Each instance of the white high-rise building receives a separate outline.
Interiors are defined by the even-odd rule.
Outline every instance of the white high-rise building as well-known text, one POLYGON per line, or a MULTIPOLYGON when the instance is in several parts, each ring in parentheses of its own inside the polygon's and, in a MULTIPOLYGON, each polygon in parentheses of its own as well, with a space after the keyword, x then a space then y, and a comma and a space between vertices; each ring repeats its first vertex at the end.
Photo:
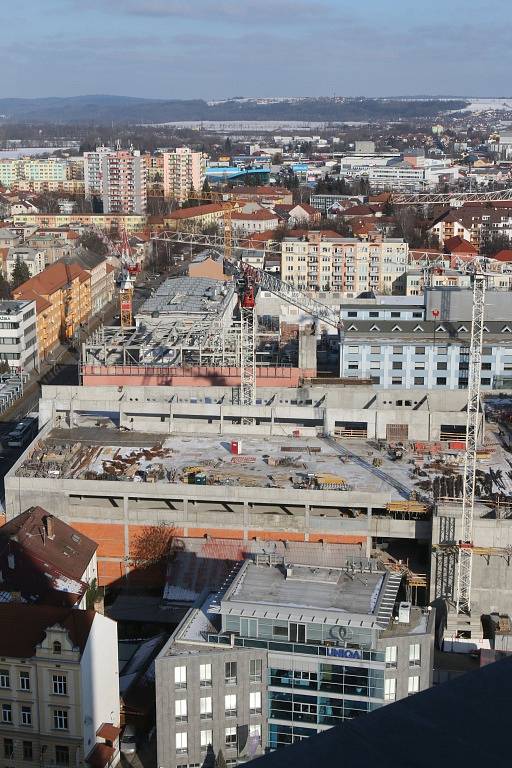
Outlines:
POLYGON ((101 196, 102 192, 102 159, 113 151, 110 147, 104 146, 100 146, 94 151, 84 153, 84 171, 85 197, 101 196))
POLYGON ((199 192, 203 187, 206 169, 206 156, 200 152, 194 152, 188 147, 181 147, 172 152, 163 152, 164 164, 164 197, 182 201, 188 199, 192 190, 199 192))

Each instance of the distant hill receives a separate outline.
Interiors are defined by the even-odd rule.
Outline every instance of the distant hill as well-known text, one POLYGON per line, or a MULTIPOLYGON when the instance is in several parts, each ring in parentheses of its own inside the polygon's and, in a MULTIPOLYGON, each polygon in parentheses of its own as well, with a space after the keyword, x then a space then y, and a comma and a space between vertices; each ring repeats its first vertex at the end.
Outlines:
POLYGON ((415 118, 432 118, 443 112, 463 108, 469 103, 465 100, 419 99, 350 99, 310 98, 283 100, 270 103, 260 103, 256 100, 236 99, 210 104, 202 100, 170 100, 102 95, 38 98, 32 99, 0 98, 0 114, 3 120, 11 122, 106 124, 114 121, 118 123, 151 123, 192 120, 247 120, 347 121, 373 121, 415 118))

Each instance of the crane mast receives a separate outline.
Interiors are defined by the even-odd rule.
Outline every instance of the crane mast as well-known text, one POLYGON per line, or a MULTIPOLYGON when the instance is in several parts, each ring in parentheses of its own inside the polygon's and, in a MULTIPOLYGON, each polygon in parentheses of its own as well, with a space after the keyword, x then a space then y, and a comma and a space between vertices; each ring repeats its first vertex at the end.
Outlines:
POLYGON ((479 416, 480 408, 480 392, 483 336, 486 286, 486 276, 482 273, 476 270, 473 276, 473 299, 468 384, 466 434, 466 445, 463 486, 462 525, 462 538, 459 544, 459 552, 457 574, 456 607, 457 614, 471 614, 471 590, 474 506, 479 416))

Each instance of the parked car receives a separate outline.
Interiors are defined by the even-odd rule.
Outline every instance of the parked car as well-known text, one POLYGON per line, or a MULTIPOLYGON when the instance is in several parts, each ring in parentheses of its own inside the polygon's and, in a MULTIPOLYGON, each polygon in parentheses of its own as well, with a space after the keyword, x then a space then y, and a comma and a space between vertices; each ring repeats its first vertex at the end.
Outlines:
POLYGON ((128 755, 137 753, 137 743, 135 729, 129 724, 125 726, 120 742, 120 749, 122 753, 128 755))

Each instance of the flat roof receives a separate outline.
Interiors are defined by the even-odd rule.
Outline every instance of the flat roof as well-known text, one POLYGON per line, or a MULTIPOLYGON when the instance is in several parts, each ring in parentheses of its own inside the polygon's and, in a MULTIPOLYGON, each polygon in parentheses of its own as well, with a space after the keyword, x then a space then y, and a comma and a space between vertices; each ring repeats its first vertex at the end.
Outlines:
POLYGON ((166 280, 160 285, 150 298, 145 301, 137 312, 138 316, 151 316, 183 314, 199 314, 203 315, 218 314, 224 311, 233 292, 234 288, 232 283, 209 278, 195 277, 179 277, 166 280))
POLYGON ((325 622, 371 628, 380 625, 387 628, 402 576, 388 573, 376 560, 359 559, 347 564, 345 568, 298 564, 270 565, 246 560, 221 600, 221 614, 226 615, 236 615, 252 618, 265 618, 298 621, 325 622), (386 597, 384 605, 381 599, 384 592, 386 597))
POLYGON ((382 493, 394 498, 400 498, 397 484, 413 490, 418 479, 411 479, 407 462, 392 462, 387 456, 376 451, 382 461, 381 470, 368 466, 358 456, 368 457, 369 443, 364 440, 344 441, 339 451, 334 443, 316 437, 256 436, 249 437, 190 434, 160 434, 130 432, 94 427, 80 427, 67 430, 53 430, 36 444, 35 448, 15 472, 19 476, 47 477, 47 467, 52 464, 53 477, 81 480, 113 479, 140 482, 151 476, 151 482, 189 484, 191 475, 200 474, 205 478, 204 485, 257 487, 261 488, 322 490, 339 492, 339 504, 344 505, 344 491, 361 489, 365 492, 382 493), (231 454, 231 440, 240 443, 241 455, 231 454), (346 455, 345 448, 354 452, 346 455), (318 484, 312 482, 315 475, 318 484))

